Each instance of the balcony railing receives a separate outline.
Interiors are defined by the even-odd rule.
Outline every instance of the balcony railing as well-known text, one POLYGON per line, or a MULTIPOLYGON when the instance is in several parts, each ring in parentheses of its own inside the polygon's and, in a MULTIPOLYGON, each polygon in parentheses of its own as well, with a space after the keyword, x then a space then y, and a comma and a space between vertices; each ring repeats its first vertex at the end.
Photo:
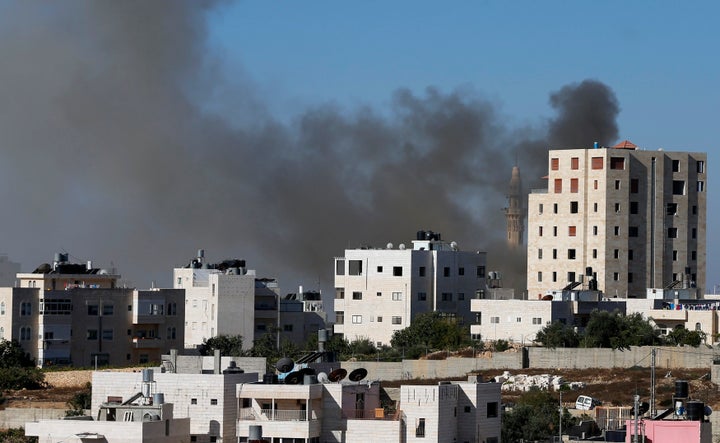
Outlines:
POLYGON ((165 342, 159 338, 145 338, 133 337, 133 344, 135 348, 144 349, 152 349, 161 347, 165 342))
POLYGON ((367 411, 355 409, 356 410, 344 410, 342 413, 342 417, 346 419, 376 420, 398 420, 400 416, 396 413, 393 415, 387 415, 382 407, 376 409, 367 411))
MULTIPOLYGON (((294 410, 264 409, 258 410, 251 408, 243 408, 239 410, 238 419, 241 420, 275 421, 307 421, 307 412, 304 410, 294 410)), ((310 420, 317 420, 317 416, 314 411, 310 411, 310 420)))

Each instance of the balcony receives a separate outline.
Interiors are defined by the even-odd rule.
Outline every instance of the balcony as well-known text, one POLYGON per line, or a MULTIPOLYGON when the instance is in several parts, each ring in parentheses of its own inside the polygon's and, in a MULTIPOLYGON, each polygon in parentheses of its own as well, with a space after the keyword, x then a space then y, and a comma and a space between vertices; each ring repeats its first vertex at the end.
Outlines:
POLYGON ((164 340, 157 338, 149 338, 133 337, 133 346, 137 349, 157 349, 162 347, 164 343, 164 340))
POLYGON ((264 409, 257 410, 253 408, 241 408, 238 415, 238 420, 276 421, 302 421, 317 420, 318 418, 316 412, 311 410, 308 417, 307 411, 298 409, 296 410, 264 409))
POLYGON ((687 319, 687 311, 685 310, 654 309, 650 311, 647 315, 657 321, 680 321, 685 322, 687 319))
POLYGON ((308 411, 300 409, 265 409, 243 408, 238 410, 237 432, 237 436, 242 437, 248 437, 250 426, 258 425, 262 425, 263 433, 263 437, 268 438, 282 438, 292 434, 295 438, 307 439, 320 437, 321 425, 315 410, 308 411))

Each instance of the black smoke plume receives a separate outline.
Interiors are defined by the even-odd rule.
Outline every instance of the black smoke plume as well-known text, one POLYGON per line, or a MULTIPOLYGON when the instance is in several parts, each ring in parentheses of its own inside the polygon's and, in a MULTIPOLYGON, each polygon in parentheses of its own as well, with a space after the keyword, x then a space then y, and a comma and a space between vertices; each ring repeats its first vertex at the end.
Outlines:
POLYGON ((517 159, 527 186, 540 186, 539 178, 546 172, 548 147, 586 147, 594 141, 609 142, 617 137, 617 102, 610 88, 594 80, 566 86, 550 96, 557 115, 545 128, 508 128, 493 105, 471 90, 445 92, 431 87, 419 93, 401 88, 392 95, 391 109, 380 111, 367 107, 347 109, 329 103, 312 106, 287 125, 272 117, 249 79, 223 79, 221 58, 207 46, 207 12, 218 6, 205 2, 89 2, 51 3, 16 2, 0 5, 0 196, 4 209, 0 247, 30 270, 63 248, 76 257, 115 267, 132 283, 144 288, 153 280, 168 286, 172 267, 185 264, 198 248, 205 248, 209 259, 243 258, 262 276, 279 277, 283 290, 292 291, 297 284, 332 286, 332 257, 341 255, 346 247, 408 243, 418 229, 432 229, 459 243, 463 250, 487 250, 491 269, 503 270, 520 287, 524 287, 524 253, 513 255, 506 252, 503 208, 512 166, 517 159))

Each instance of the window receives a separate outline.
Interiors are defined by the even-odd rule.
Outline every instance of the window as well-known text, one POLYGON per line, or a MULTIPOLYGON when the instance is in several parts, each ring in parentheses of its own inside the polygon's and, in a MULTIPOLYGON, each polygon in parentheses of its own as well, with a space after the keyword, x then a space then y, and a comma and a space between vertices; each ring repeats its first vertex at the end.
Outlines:
POLYGON ((702 181, 698 181, 697 184, 697 192, 704 192, 704 182, 702 181))
POLYGON ((443 292, 441 295, 441 300, 444 301, 452 301, 452 293, 447 292, 443 292))
POLYGON ((23 316, 30 316, 32 313, 32 307, 31 302, 22 302, 20 306, 20 315, 23 316))
POLYGON ((672 172, 679 172, 679 168, 680 162, 679 160, 672 160, 672 172))
POLYGON ((493 418, 498 417, 498 402, 488 402, 487 405, 487 418, 493 418))
POLYGON ((615 213, 620 213, 620 203, 615 203, 614 206, 615 213))
POLYGON ((604 162, 604 158, 602 157, 592 157, 591 160, 591 168, 594 170, 599 170, 603 169, 604 162))
POLYGON ((400 292, 392 292, 392 300, 395 301, 401 301, 402 299, 402 293, 400 292))
POLYGON ((541 204, 543 203, 539 204, 539 214, 543 214, 543 204, 541 204))
POLYGON ((555 203, 553 205, 553 213, 557 214, 558 212, 558 205, 559 204, 555 203))
POLYGON ((576 257, 576 250, 574 249, 568 249, 568 259, 570 260, 574 260, 576 257))
POLYGON ((176 316, 177 314, 177 303, 171 302, 173 303, 168 303, 167 308, 167 315, 170 316, 176 316))
POLYGON ((20 328, 20 340, 22 341, 26 341, 31 339, 32 332, 30 327, 28 326, 24 326, 20 328))
POLYGON ((697 252, 695 251, 691 251, 691 259, 692 261, 696 261, 697 259, 697 252))
POLYGON ((580 204, 576 201, 571 201, 570 204, 570 212, 573 213, 578 213, 579 205, 580 204))
POLYGON ((575 272, 568 272, 567 275, 567 281, 570 282, 575 282, 575 272))
POLYGON ((458 295, 458 300, 462 301, 465 300, 465 294, 461 292, 459 292, 458 295))
POLYGON ((557 237, 557 226, 553 226, 553 236, 557 237))
POLYGON ((669 215, 677 215, 678 205, 677 203, 667 203, 666 210, 666 214, 669 215))
POLYGON ((464 276, 464 267, 459 267, 458 270, 458 275, 460 276, 464 276))
POLYGON ((493 324, 499 324, 499 321, 500 317, 495 316, 497 317, 491 317, 490 319, 490 323, 493 324))
POLYGON ((102 307, 102 311, 103 315, 112 316, 114 312, 114 305, 112 304, 103 304, 102 307))
POLYGON ((633 194, 639 193, 639 179, 635 178, 632 178, 630 181, 630 193, 634 193, 633 194))
POLYGON ((593 183, 593 187, 596 191, 598 188, 598 180, 594 180, 593 183))
POLYGON ((633 260, 634 256, 634 253, 632 249, 629 249, 627 253, 628 255, 628 260, 633 260))
POLYGON ((522 318, 520 317, 516 317, 516 321, 517 323, 521 323, 522 322, 522 318))
POLYGON ((697 169, 697 173, 704 173, 705 166, 705 162, 703 161, 697 161, 697 165, 696 163, 697 169))
POLYGON ((679 180, 673 180, 673 195, 685 195, 685 181, 679 180))
POLYGON ((592 257, 593 259, 597 259, 597 249, 593 249, 592 252, 592 257))
POLYGON ((335 291, 336 289, 335 299, 344 299, 344 288, 336 288, 335 291))
POLYGON ((554 192, 557 193, 562 193, 562 179, 555 179, 554 182, 554 192))
POLYGON ((614 249, 613 253, 614 259, 619 259, 619 249, 614 249))
POLYGON ((4 327, 1 327, 0 325, 0 340, 4 340, 5 339, 4 334, 4 327))
POLYGON ((597 226, 593 226, 592 231, 594 236, 598 235, 598 228, 597 226))
POLYGON ((286 332, 292 332, 293 330, 293 324, 284 324, 283 326, 283 330, 286 332))
POLYGON ((362 275, 362 268, 363 270, 362 263, 363 265, 362 260, 349 260, 348 266, 349 264, 348 274, 351 275, 362 275))
POLYGON ((377 322, 381 322, 383 321, 383 317, 382 316, 378 316, 377 318, 377 322))
POLYGON ((538 271, 537 276, 537 280, 538 282, 542 282, 542 272, 540 271, 538 271))
POLYGON ((678 236, 678 229, 673 227, 669 228, 668 229, 668 238, 677 238, 678 236))
POLYGON ((677 261, 678 259, 678 252, 677 250, 673 250, 672 253, 672 259, 673 261, 677 261))
POLYGON ((570 192, 573 193, 578 193, 578 179, 576 178, 571 178, 570 182, 570 192))
POLYGON ((477 277, 480 278, 484 278, 485 276, 485 266, 477 266, 477 277))
POLYGON ((352 315, 352 323, 355 324, 362 324, 362 315, 352 315))
POLYGON ((90 304, 88 305, 87 306, 87 315, 91 315, 94 316, 98 315, 99 311, 99 306, 96 304, 90 304))
POLYGON ((98 338, 98 331, 95 329, 89 329, 88 331, 87 329, 87 334, 86 336, 87 340, 97 340, 98 338))
POLYGON ((610 160, 610 169, 617 170, 624 170, 625 168, 625 159, 622 157, 611 157, 610 160))
POLYGON ((569 226, 568 231, 568 235, 572 237, 576 236, 576 226, 569 226))
POLYGON ((557 249, 553 249, 552 256, 553 254, 553 259, 557 259, 557 249))
POLYGON ((102 339, 108 341, 112 341, 113 339, 113 330, 111 329, 104 329, 102 332, 102 339))
POLYGON ((557 282, 557 272, 553 271, 552 274, 552 282, 557 282))
POLYGON ((443 276, 445 277, 449 277, 450 275, 450 268, 448 267, 444 267, 443 270, 443 276))
POLYGON ((383 266, 377 266, 377 273, 382 273, 383 271, 383 266))
POLYGON ((538 249, 538 259, 542 259, 542 249, 540 249, 542 248, 538 249))
MULTIPOLYGON (((695 239, 697 235, 697 229, 692 227, 691 234, 692 239, 695 239)), ((675 233, 677 237, 677 229, 675 233)))
POLYGON ((572 157, 571 160, 571 169, 574 170, 578 170, 579 168, 579 158, 577 157, 572 157))
POLYGON ((633 274, 634 273, 630 272, 628 274, 628 283, 632 283, 633 281, 633 274))
POLYGON ((191 403, 192 405, 196 405, 197 403, 197 398, 191 398, 191 403))
POLYGON ((551 170, 559 170, 559 158, 552 158, 551 161, 551 170))
POLYGON ((218 404, 218 400, 216 399, 211 399, 210 402, 211 405, 216 405, 218 404))
POLYGON ((5 315, 6 313, 6 305, 4 301, 3 301, 1 302, 0 303, 0 315, 5 315))
POLYGON ((615 281, 619 281, 619 274, 620 273, 616 272, 614 273, 613 274, 613 280, 615 281))
POLYGON ((354 293, 353 291, 352 298, 354 300, 362 300, 362 292, 359 292, 355 291, 354 293))
POLYGON ((344 311, 335 311, 336 318, 335 323, 338 324, 344 324, 344 311))
POLYGON ((418 268, 418 273, 419 277, 425 277, 426 275, 426 267, 424 266, 422 266, 418 268))
POLYGON ((470 413, 471 411, 471 407, 469 406, 464 406, 464 412, 466 413, 470 413))
POLYGON ((630 214, 638 214, 639 210, 639 207, 638 202, 634 201, 632 202, 630 202, 630 214))
POLYGON ((538 325, 542 324, 542 319, 540 318, 532 318, 532 324, 534 325, 538 325))
POLYGON ((617 236, 619 235, 619 228, 620 227, 616 226, 614 228, 614 235, 617 236))
POLYGON ((619 180, 615 180, 615 190, 620 190, 621 188, 621 181, 619 180))
POLYGON ((539 231, 538 229, 539 235, 539 236, 543 236, 543 227, 541 226, 539 226, 539 231))
POLYGON ((340 276, 345 275, 345 260, 336 260, 336 275, 340 276))
POLYGON ((419 292, 418 291, 417 296, 418 301, 426 301, 427 297, 427 296, 426 292, 419 292))
POLYGON ((598 210, 598 204, 596 203, 594 203, 593 209, 594 207, 594 212, 596 212, 597 214, 598 210))
POLYGON ((638 237, 638 227, 636 226, 630 226, 628 229, 628 236, 631 237, 638 237))
POLYGON ((692 207, 692 213, 693 215, 697 215, 697 207, 698 206, 694 205, 692 207))
POLYGON ((416 438, 424 438, 425 436, 425 418, 418 418, 416 424, 416 438))
POLYGON ((401 325, 402 323, 402 317, 400 316, 393 316, 391 322, 392 324, 397 325, 401 325))
POLYGON ((401 276, 403 275, 401 266, 394 266, 393 269, 393 276, 401 276))
POLYGON ((177 338, 176 329, 175 327, 168 327, 167 330, 167 339, 169 339, 173 340, 177 338))

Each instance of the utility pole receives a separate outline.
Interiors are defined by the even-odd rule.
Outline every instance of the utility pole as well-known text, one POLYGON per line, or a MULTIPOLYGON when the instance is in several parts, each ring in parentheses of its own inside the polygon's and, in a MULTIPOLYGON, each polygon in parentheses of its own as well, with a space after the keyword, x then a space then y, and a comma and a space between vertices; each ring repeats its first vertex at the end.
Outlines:
POLYGON ((562 396, 562 392, 560 389, 559 395, 560 393, 560 397, 559 404, 560 402, 559 413, 559 442, 562 443, 562 421, 563 413, 562 396))
POLYGON ((656 379, 655 368, 656 370, 656 348, 651 349, 651 388, 650 411, 650 417, 654 417, 656 414, 655 401, 656 379))
POLYGON ((634 432, 632 442, 637 443, 639 443, 638 429, 639 413, 639 395, 636 394, 634 397, 634 432))

